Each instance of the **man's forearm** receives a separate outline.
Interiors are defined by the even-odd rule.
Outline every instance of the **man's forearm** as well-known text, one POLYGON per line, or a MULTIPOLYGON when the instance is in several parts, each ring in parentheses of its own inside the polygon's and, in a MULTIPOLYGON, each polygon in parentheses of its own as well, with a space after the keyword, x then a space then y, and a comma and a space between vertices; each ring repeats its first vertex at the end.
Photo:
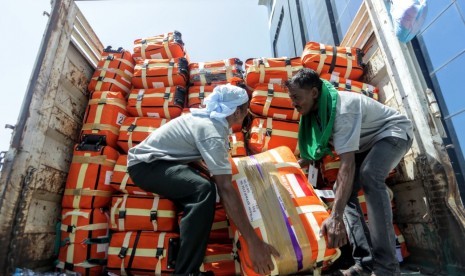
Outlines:
POLYGON ((227 188, 219 189, 220 198, 222 199, 222 204, 225 209, 228 216, 235 224, 240 232, 248 243, 259 237, 255 233, 249 221, 246 213, 243 207, 240 199, 236 191, 232 188, 227 188))
POLYGON ((354 176, 355 172, 355 162, 352 152, 352 156, 345 156, 341 155, 341 163, 337 177, 335 199, 334 204, 332 210, 332 216, 338 217, 342 217, 345 207, 349 199, 352 192, 354 176))

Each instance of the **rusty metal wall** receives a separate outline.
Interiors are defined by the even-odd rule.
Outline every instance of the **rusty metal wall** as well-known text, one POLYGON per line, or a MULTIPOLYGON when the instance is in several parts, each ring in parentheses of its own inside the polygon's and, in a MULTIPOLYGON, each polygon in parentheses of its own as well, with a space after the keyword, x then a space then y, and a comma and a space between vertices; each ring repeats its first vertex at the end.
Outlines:
POLYGON ((13 142, 5 158, 5 162, 0 181, 0 245, 0 275, 9 275, 15 267, 24 267, 38 269, 51 269, 55 260, 54 252, 55 240, 55 226, 60 216, 62 196, 72 155, 73 145, 77 142, 88 100, 87 85, 93 73, 97 58, 95 53, 100 54, 103 46, 91 29, 72 0, 53 1, 54 5, 28 89, 18 123, 13 136, 13 142), (91 33, 76 32, 84 27, 91 33), (86 36, 84 40, 81 36, 86 36))

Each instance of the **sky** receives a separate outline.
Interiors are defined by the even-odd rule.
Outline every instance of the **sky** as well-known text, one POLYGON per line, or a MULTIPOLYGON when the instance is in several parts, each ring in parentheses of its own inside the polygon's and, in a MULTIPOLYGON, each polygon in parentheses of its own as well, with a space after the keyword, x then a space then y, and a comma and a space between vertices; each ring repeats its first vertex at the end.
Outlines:
MULTIPOLYGON (((133 43, 135 39, 162 34, 174 30, 180 31, 188 54, 192 62, 203 62, 236 57, 245 62, 246 58, 271 57, 271 45, 269 36, 267 7, 258 5, 258 0, 134 0, 131 1, 114 0, 112 1, 78 1, 78 6, 94 30, 104 46, 110 45, 114 48, 122 47, 133 52, 133 43)), ((3 65, 0 74, 0 83, 2 84, 0 106, 0 151, 8 150, 13 130, 4 128, 5 124, 16 125, 23 100, 48 19, 44 12, 51 12, 50 0, 24 0, 18 1, 8 0, 2 2, 2 14, 0 18, 0 34, 4 43, 0 43, 0 59, 3 65)))

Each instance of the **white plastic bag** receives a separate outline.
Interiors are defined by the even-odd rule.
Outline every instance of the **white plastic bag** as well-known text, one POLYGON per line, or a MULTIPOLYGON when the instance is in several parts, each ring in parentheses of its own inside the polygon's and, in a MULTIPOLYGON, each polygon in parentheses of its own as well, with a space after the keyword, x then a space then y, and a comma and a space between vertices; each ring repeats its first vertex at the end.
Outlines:
POLYGON ((408 42, 416 36, 420 30, 425 20, 427 12, 427 0, 391 0, 390 7, 390 12, 394 28, 396 35, 401 42, 406 43, 408 42))

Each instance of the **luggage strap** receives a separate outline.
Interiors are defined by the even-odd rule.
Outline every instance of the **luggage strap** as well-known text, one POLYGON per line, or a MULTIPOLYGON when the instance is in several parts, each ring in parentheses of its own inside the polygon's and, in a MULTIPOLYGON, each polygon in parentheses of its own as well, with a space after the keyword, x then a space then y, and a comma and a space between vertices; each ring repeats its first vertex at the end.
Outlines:
POLYGON ((168 58, 171 59, 173 58, 172 54, 169 48, 169 42, 170 36, 169 38, 169 33, 165 33, 163 39, 163 46, 168 58))
MULTIPOLYGON (((128 138, 127 140, 128 146, 128 148, 132 148, 133 146, 133 142, 132 138, 134 129, 137 127, 137 121, 139 117, 136 117, 129 127, 127 129, 128 138)), ((122 130, 120 127, 120 131, 122 130)))
MULTIPOLYGON (((104 76, 98 76, 100 77, 96 77, 92 78, 92 80, 97 81, 96 88, 95 86, 95 91, 100 91, 103 84, 104 83, 110 83, 115 85, 127 94, 130 92, 130 88, 129 88, 116 80, 117 79, 102 77, 104 76)), ((127 84, 130 86, 130 83, 127 84)))
POLYGON ((237 155, 237 149, 240 147, 244 147, 244 142, 242 141, 237 141, 237 137, 234 132, 229 137, 231 138, 232 142, 230 142, 230 147, 232 155, 237 155))
POLYGON ((73 224, 71 225, 62 224, 60 228, 60 230, 68 233, 76 233, 76 231, 80 230, 91 231, 95 230, 106 229, 108 228, 108 224, 106 223, 96 223, 94 224, 90 224, 82 226, 77 226, 73 224))
POLYGON ((127 105, 125 100, 117 98, 103 98, 99 99, 90 99, 88 105, 100 105, 105 104, 117 106, 125 110, 127 105))
POLYGON ((72 163, 85 164, 94 164, 106 166, 110 167, 114 167, 116 163, 116 160, 107 159, 107 155, 90 156, 86 156, 74 155, 72 159, 72 163))
POLYGON ((122 58, 116 57, 112 55, 108 55, 106 56, 102 56, 100 60, 101 61, 105 61, 105 62, 104 66, 96 68, 99 69, 103 69, 110 68, 106 63, 106 61, 110 61, 115 60, 119 62, 121 62, 130 67, 134 67, 134 64, 129 61, 129 60, 122 58))
POLYGON ((119 186, 120 190, 125 191, 126 194, 127 192, 125 188, 126 188, 127 182, 129 178, 130 177, 128 172, 127 171, 127 166, 125 165, 116 164, 114 168, 114 172, 117 172, 124 173, 124 176, 119 186))
POLYGON ((157 231, 158 229, 157 218, 158 220, 157 212, 160 198, 158 197, 160 196, 155 196, 153 200, 152 207, 150 211, 150 219, 152 223, 154 231, 157 231))
POLYGON ((104 131, 109 131, 118 136, 120 129, 119 127, 108 124, 92 123, 85 123, 82 128, 81 130, 86 131, 97 131, 95 132, 104 131))
POLYGON ((121 77, 128 82, 131 82, 131 79, 133 75, 134 74, 128 71, 124 71, 120 69, 114 68, 99 67, 95 70, 97 71, 100 70, 100 76, 98 77, 104 77, 106 72, 112 73, 117 75, 121 77))
POLYGON ((336 61, 338 56, 337 55, 337 50, 336 46, 332 46, 333 54, 332 53, 332 58, 329 70, 330 75, 334 70, 336 63, 336 61))
MULTIPOLYGON (((121 264, 120 271, 122 276, 127 276, 125 269, 125 264, 124 260, 127 254, 129 246, 130 238, 133 232, 132 231, 128 231, 130 232, 127 232, 123 240, 123 241, 122 245, 118 254, 118 256, 121 260, 121 264)), ((134 251, 134 246, 132 251, 134 251)))
POLYGON ((159 235, 157 245, 156 256, 155 256, 158 260, 155 269, 155 275, 161 275, 161 271, 162 259, 166 257, 166 249, 164 249, 164 242, 166 234, 166 232, 161 232, 159 235))
POLYGON ((112 191, 91 190, 89 189, 65 189, 64 195, 81 196, 94 196, 107 197, 111 197, 112 191))

